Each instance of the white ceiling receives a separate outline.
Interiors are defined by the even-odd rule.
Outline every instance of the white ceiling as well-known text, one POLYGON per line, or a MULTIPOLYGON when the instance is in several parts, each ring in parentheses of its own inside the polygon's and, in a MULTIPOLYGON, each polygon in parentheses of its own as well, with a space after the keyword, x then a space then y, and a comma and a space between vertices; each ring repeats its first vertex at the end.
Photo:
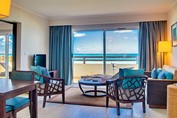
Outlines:
POLYGON ((167 13, 173 6, 177 1, 177 0, 12 0, 12 5, 13 5, 26 9, 30 11, 46 17, 50 19, 51 19, 70 17, 90 16, 101 15, 123 15, 138 14, 163 13, 167 13))

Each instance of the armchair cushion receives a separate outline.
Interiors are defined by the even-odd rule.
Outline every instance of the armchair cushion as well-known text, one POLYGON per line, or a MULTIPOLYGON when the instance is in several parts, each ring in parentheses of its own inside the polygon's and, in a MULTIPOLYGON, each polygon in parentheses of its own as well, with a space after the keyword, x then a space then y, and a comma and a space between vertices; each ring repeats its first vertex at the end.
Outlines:
POLYGON ((8 112, 12 110, 12 107, 10 106, 6 106, 6 112, 8 112))
POLYGON ((128 67, 130 68, 119 68, 119 72, 118 72, 114 75, 110 78, 112 79, 117 79, 123 77, 124 77, 124 70, 129 69, 133 69, 133 67, 128 67))
MULTIPOLYGON (((128 79, 123 80, 123 84, 122 88, 124 89, 128 89, 126 88, 130 87, 131 84, 132 83, 135 83, 133 87, 132 85, 131 88, 137 88, 141 86, 141 83, 139 83, 138 84, 137 79, 132 78, 128 79), (135 79, 133 80, 131 80, 131 82, 130 84, 129 81, 130 83, 130 79, 135 79)), ((144 69, 135 70, 125 69, 124 72, 124 76, 129 76, 140 75, 144 75, 144 69)))
POLYGON ((171 72, 165 71, 164 72, 167 80, 173 80, 173 74, 171 72))
MULTIPOLYGON (((51 77, 47 68, 39 66, 36 66, 41 70, 42 74, 43 75, 49 77, 51 77)), ((46 79, 44 78, 43 77, 43 82, 46 83, 46 79)))
POLYGON ((158 75, 157 69, 155 68, 154 68, 151 73, 151 78, 156 79, 158 75))
POLYGON ((6 101, 6 105, 10 106, 13 108, 11 109, 16 109, 30 102, 29 98, 19 97, 13 97, 15 98, 11 98, 7 100, 6 101))
POLYGON ((42 72, 42 75, 49 77, 51 77, 47 68, 39 66, 36 67, 39 67, 42 72))
MULTIPOLYGON (((30 69, 31 70, 37 73, 42 75, 42 71, 39 67, 35 66, 31 66, 30 69)), ((40 83, 44 83, 44 82, 43 78, 37 75, 34 76, 35 80, 40 81, 40 83)))
POLYGON ((157 78, 160 79, 166 79, 165 72, 166 71, 160 71, 157 78))

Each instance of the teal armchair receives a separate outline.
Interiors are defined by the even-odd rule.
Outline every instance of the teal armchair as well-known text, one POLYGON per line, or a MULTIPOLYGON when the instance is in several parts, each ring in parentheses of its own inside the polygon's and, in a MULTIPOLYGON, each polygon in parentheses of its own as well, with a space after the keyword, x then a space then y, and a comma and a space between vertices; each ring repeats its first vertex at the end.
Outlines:
POLYGON ((45 107, 47 96, 50 98, 52 95, 61 94, 62 94, 62 100, 64 104, 65 102, 65 86, 64 79, 60 78, 58 78, 57 71, 48 71, 46 68, 38 66, 34 67, 35 66, 31 66, 31 70, 33 70, 35 74, 34 76, 35 80, 41 81, 39 82, 41 83, 36 86, 38 86, 37 88, 37 92, 38 96, 42 96, 44 97, 43 100, 43 108, 45 107), (52 75, 54 76, 51 76, 52 75))

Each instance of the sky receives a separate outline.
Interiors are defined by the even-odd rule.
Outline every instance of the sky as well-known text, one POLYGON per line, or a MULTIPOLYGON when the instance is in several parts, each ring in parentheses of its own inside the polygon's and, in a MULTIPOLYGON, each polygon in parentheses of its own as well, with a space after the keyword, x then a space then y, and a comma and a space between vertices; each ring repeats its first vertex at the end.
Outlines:
MULTIPOLYGON (((117 30, 113 31, 106 31, 106 53, 108 54, 112 54, 129 53, 138 53, 138 30, 117 30)), ((74 53, 77 54, 95 54, 97 53, 102 54, 103 52, 103 31, 81 31, 79 32, 74 32, 74 53)))

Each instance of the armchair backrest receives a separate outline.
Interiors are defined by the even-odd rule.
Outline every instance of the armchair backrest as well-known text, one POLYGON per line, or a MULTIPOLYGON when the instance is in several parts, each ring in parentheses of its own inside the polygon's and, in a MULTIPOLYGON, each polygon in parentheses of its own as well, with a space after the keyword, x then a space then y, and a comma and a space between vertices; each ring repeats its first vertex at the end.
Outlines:
POLYGON ((117 90, 115 91, 118 91, 114 94, 116 94, 117 100, 124 101, 136 101, 140 100, 145 99, 145 92, 146 80, 149 78, 145 75, 137 75, 133 76, 127 76, 120 78, 115 81, 114 86, 115 86, 117 90))
POLYGON ((34 81, 34 72, 32 71, 25 71, 15 70, 17 71, 12 71, 11 76, 10 78, 16 80, 25 80, 32 81, 30 80, 34 81))

